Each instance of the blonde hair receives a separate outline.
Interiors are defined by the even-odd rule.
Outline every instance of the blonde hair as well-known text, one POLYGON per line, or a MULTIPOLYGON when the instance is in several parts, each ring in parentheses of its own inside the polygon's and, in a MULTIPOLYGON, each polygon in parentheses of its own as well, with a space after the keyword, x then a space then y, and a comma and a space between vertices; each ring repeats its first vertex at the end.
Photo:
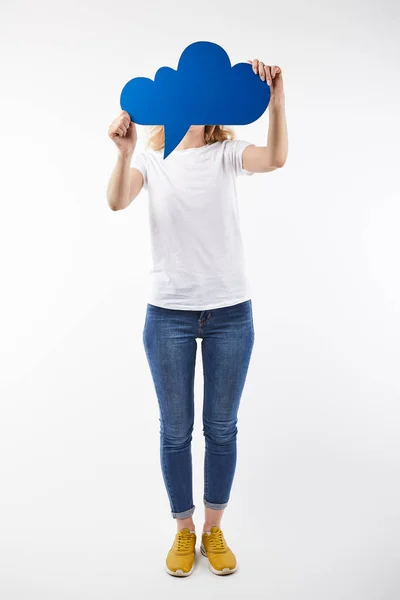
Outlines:
MULTIPOLYGON (((206 144, 211 144, 215 142, 227 140, 227 139, 232 140, 235 138, 235 132, 231 129, 227 127, 219 125, 206 125, 204 133, 206 144)), ((146 146, 156 151, 163 149, 165 144, 164 125, 158 125, 156 126, 151 126, 148 140, 146 146)))

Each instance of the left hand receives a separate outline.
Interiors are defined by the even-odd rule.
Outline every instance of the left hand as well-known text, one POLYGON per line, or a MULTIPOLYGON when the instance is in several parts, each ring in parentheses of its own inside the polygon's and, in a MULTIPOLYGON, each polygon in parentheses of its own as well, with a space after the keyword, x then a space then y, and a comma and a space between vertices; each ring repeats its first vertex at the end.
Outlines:
POLYGON ((259 75, 262 80, 267 82, 270 87, 271 100, 279 99, 283 98, 284 94, 283 86, 282 69, 278 66, 274 66, 266 65, 261 61, 255 59, 246 61, 251 64, 253 69, 254 73, 259 75))

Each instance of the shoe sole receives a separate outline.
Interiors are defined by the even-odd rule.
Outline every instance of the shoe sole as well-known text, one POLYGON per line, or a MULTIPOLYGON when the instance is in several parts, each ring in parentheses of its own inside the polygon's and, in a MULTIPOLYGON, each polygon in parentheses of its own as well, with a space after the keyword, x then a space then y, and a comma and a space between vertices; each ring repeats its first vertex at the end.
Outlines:
POLYGON ((203 544, 202 543, 200 547, 201 553, 208 561, 208 565, 211 572, 217 575, 222 576, 228 575, 233 573, 237 571, 238 566, 236 564, 236 567, 232 569, 226 568, 222 570, 216 570, 211 564, 208 558, 207 552, 203 544))
POLYGON ((190 570, 191 571, 186 572, 182 571, 183 570, 179 569, 176 571, 172 571, 168 569, 169 568, 165 566, 165 570, 169 575, 177 577, 184 577, 188 576, 192 574, 194 569, 194 564, 190 570))
POLYGON ((193 562, 192 568, 187 572, 186 572, 181 569, 174 571, 169 570, 167 566, 165 564, 165 570, 169 575, 177 577, 186 577, 192 574, 194 569, 194 564, 193 562))

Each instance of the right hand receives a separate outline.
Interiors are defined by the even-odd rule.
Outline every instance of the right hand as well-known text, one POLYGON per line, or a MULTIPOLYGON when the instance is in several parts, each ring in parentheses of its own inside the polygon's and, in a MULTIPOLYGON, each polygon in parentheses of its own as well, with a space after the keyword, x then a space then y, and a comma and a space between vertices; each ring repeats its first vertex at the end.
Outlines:
POLYGON ((133 153, 137 142, 137 132, 135 123, 131 121, 130 116, 126 111, 122 111, 118 117, 113 121, 109 128, 108 133, 109 136, 121 152, 126 153, 133 153))

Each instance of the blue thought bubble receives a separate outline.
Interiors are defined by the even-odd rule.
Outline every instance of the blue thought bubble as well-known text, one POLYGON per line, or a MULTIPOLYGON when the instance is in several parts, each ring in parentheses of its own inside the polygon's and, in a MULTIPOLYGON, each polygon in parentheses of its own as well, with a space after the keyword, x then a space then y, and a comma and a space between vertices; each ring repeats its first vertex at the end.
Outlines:
POLYGON ((269 104, 270 96, 270 86, 253 72, 251 63, 238 63, 232 67, 229 57, 223 48, 217 44, 205 41, 198 41, 188 46, 183 52, 179 60, 177 70, 165 66, 157 70, 154 80, 140 76, 127 82, 121 93, 120 100, 121 109, 127 111, 133 122, 142 125, 164 125, 165 134, 164 159, 173 151, 182 139, 191 125, 244 125, 254 122, 263 114, 269 104))

